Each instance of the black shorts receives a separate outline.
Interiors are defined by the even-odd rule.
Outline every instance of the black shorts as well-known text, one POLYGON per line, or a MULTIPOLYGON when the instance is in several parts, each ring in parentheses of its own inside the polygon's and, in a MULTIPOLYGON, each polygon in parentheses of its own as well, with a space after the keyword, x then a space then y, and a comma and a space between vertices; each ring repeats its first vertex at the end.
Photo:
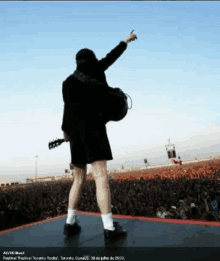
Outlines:
POLYGON ((111 149, 107 135, 106 127, 103 123, 95 121, 83 120, 78 120, 71 129, 70 147, 71 153, 71 164, 90 164, 96 161, 105 160, 113 160, 111 149))

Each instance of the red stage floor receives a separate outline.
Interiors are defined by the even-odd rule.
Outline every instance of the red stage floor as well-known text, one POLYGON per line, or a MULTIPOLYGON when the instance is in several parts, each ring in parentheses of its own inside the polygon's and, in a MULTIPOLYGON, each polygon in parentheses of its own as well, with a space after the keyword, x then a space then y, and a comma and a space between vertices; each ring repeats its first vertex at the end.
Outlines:
MULTIPOLYGON (((54 247, 57 254, 60 250, 67 249, 70 251, 76 248, 79 254, 79 249, 90 249, 94 248, 94 251, 106 249, 111 253, 123 247, 130 254, 123 260, 134 260, 129 258, 140 248, 142 250, 146 249, 147 253, 144 254, 145 259, 143 259, 139 256, 137 260, 144 260, 148 259, 151 249, 156 255, 157 247, 162 252, 171 248, 176 250, 189 248, 190 250, 202 248, 201 254, 201 258, 205 258, 205 248, 209 247, 207 250, 208 260, 215 260, 212 255, 215 250, 219 261, 220 245, 220 223, 166 219, 133 217, 113 215, 115 221, 118 221, 122 227, 128 231, 127 237, 107 246, 104 239, 103 226, 100 214, 98 213, 77 212, 77 218, 78 222, 81 227, 81 233, 67 240, 63 234, 64 225, 66 221, 66 215, 49 219, 45 221, 34 223, 24 226, 0 232, 0 247, 2 252, 5 249, 9 250, 18 247, 20 250, 25 249, 42 248, 41 251, 54 247)), ((178 252, 179 258, 175 254, 175 259, 182 260, 185 251, 178 252)), ((168 260, 172 260, 171 255, 168 260)), ((95 259, 98 260, 106 260, 104 259, 95 259)), ((194 259, 197 260, 205 260, 203 259, 194 259)))

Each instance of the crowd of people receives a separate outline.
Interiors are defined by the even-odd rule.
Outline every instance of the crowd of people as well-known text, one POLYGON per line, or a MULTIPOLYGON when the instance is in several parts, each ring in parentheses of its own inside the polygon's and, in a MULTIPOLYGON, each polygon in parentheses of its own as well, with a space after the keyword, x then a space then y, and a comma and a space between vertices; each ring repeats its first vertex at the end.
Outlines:
MULTIPOLYGON (((197 179, 181 178, 173 179, 156 177, 152 179, 142 178, 131 180, 112 179, 109 181, 111 192, 111 199, 112 215, 117 214, 135 216, 182 219, 189 219, 209 221, 220 221, 220 191, 217 179, 207 179, 203 178, 197 179)), ((67 180, 65 181, 57 181, 45 183, 39 183, 33 184, 24 188, 19 188, 1 191, 0 204, 0 231, 26 224, 65 214, 67 214, 68 204, 68 197, 73 181, 67 180)), ((78 209, 80 211, 100 213, 96 198, 96 188, 94 180, 86 180, 82 189, 82 197, 78 209)))

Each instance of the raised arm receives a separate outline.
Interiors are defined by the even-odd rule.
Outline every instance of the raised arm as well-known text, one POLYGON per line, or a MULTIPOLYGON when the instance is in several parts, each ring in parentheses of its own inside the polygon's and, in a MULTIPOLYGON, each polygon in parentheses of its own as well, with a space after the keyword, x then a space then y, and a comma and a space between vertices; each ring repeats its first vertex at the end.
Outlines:
POLYGON ((133 41, 138 38, 137 37, 133 30, 125 39, 125 40, 120 42, 111 52, 106 55, 106 57, 100 60, 99 63, 103 71, 107 70, 123 53, 126 49, 128 44, 132 41, 133 41))

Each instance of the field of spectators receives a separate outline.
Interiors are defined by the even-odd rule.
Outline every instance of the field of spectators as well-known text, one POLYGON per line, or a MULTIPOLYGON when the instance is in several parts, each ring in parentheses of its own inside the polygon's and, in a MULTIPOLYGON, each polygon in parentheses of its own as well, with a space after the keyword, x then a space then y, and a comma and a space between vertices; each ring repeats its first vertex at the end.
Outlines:
MULTIPOLYGON (((111 178, 110 182, 112 213, 124 215, 150 217, 212 221, 220 222, 220 160, 212 160, 203 162, 191 163, 180 166, 173 166, 162 168, 111 174, 111 178)), ((8 189, 0 191, 0 231, 26 224, 65 214, 67 214, 69 192, 72 186, 73 180, 63 180, 44 183, 36 183, 29 186, 8 189)), ((86 181, 83 185, 83 191, 81 200, 78 209, 80 211, 100 213, 96 198, 96 188, 94 179, 89 175, 86 181)))

